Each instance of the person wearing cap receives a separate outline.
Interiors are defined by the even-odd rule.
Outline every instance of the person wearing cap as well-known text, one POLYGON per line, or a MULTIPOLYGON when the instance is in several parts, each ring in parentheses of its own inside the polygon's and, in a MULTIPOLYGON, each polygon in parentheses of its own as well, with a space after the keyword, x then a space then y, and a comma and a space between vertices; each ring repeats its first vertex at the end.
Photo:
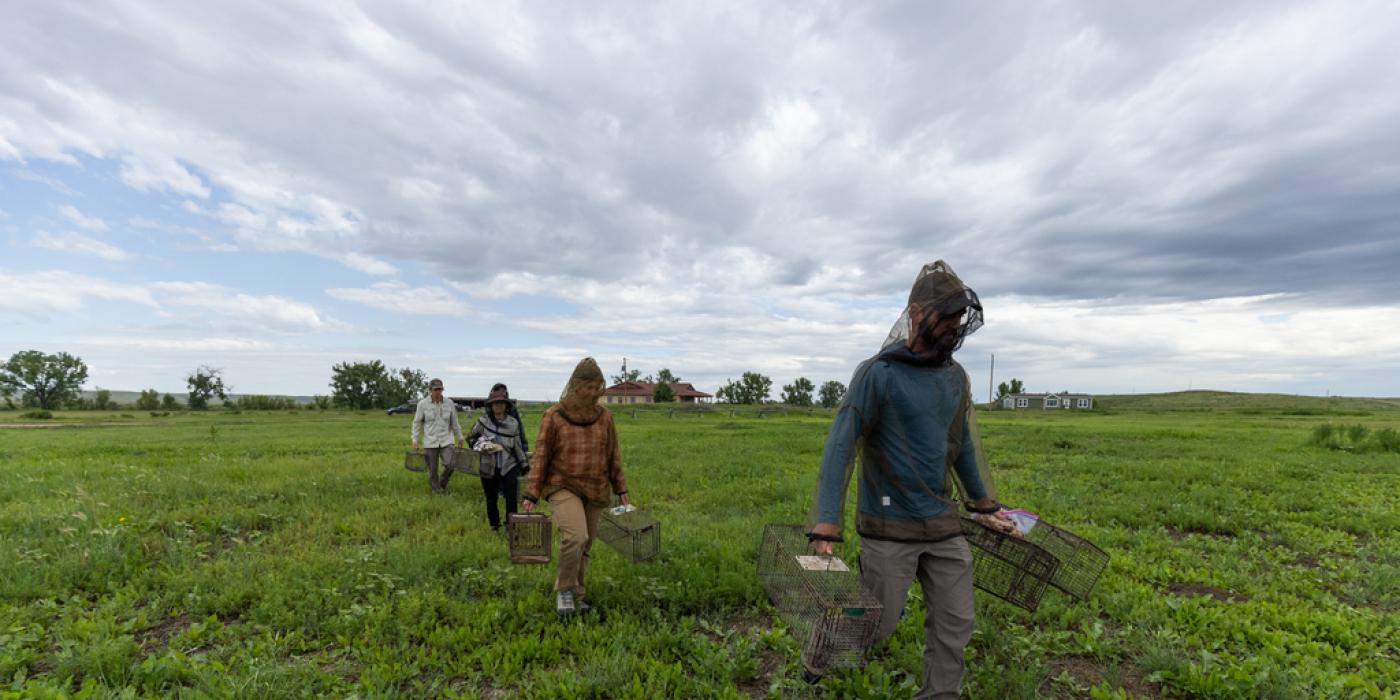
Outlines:
POLYGON ((528 462, 523 441, 523 427, 518 419, 510 415, 511 401, 503 388, 491 390, 486 403, 486 410, 468 433, 467 442, 480 454, 480 476, 486 501, 488 522, 493 531, 499 532, 501 521, 497 498, 504 496, 507 515, 516 512, 519 470, 528 462))
MULTIPOLYGON (((808 532, 817 555, 831 555, 833 542, 842 541, 846 492, 858 455, 860 471, 855 523, 861 537, 859 557, 862 583, 880 600, 883 612, 875 637, 877 642, 893 634, 915 577, 923 589, 925 645, 921 686, 915 698, 958 698, 964 667, 964 651, 973 631, 973 559, 962 533, 957 490, 966 501, 961 505, 1004 532, 1011 526, 994 497, 981 452, 967 373, 952 357, 965 337, 982 325, 982 307, 976 294, 941 260, 924 267, 911 290, 904 312, 876 355, 858 365, 825 442, 808 532)), ((802 659, 809 682, 825 671, 823 658, 802 659)))
POLYGON ((546 500, 551 507, 555 524, 560 534, 560 547, 555 585, 557 614, 564 617, 590 608, 584 598, 589 552, 597 533, 602 511, 608 505, 610 492, 618 495, 623 506, 630 504, 617 433, 611 412, 597 403, 604 392, 604 375, 592 357, 579 361, 558 402, 548 408, 542 416, 522 506, 524 512, 532 512, 540 499, 546 500))
POLYGON ((429 381, 429 396, 418 402, 411 430, 411 443, 414 450, 419 449, 420 439, 426 458, 430 490, 434 493, 444 493, 450 476, 453 453, 451 447, 463 447, 463 433, 456 415, 456 406, 454 402, 444 398, 443 382, 436 378, 429 381), (438 468, 441 460, 443 467, 442 474, 439 478, 438 468))

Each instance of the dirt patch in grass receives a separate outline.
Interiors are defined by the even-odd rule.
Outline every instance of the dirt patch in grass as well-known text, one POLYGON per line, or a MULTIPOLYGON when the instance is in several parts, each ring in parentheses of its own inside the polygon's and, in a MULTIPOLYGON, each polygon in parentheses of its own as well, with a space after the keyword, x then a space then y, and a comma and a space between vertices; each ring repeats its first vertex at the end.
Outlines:
POLYGON ((1160 685, 1146 681, 1137 667, 1133 665, 1115 665, 1106 672, 1102 662, 1081 655, 1051 658, 1048 673, 1045 680, 1038 689, 1039 696, 1067 700, 1077 700, 1083 696, 1084 688, 1092 687, 1107 681, 1125 690, 1135 698, 1162 698, 1160 685), (1068 685, 1059 683, 1055 680, 1067 674, 1071 681, 1068 685))
POLYGON ((169 640, 189 627, 192 623, 190 616, 186 614, 180 615, 163 621, 143 631, 136 636, 136 640, 144 652, 156 651, 167 646, 169 640))
POLYGON ((736 688, 741 694, 755 698, 766 698, 774 675, 781 666, 781 654, 775 650, 766 649, 761 652, 755 677, 751 680, 738 683, 736 688))
POLYGON ((1166 590, 1173 595, 1186 596, 1205 596, 1217 601, 1232 602, 1244 602, 1250 600, 1247 596, 1224 589, 1196 582, 1174 582, 1166 585, 1166 590))

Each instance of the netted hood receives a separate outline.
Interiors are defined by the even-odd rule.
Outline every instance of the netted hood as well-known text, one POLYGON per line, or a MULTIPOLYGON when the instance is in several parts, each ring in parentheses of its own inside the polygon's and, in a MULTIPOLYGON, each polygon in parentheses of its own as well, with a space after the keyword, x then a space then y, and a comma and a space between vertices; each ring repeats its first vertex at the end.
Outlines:
POLYGON ((921 364, 946 364, 965 338, 983 325, 982 305, 976 293, 962 281, 945 261, 938 260, 923 266, 912 286, 905 309, 890 331, 882 346, 883 351, 905 356, 891 358, 917 361, 921 364), (938 326, 941 320, 961 315, 961 321, 955 326, 938 326), (921 338, 922 342, 910 342, 921 338))

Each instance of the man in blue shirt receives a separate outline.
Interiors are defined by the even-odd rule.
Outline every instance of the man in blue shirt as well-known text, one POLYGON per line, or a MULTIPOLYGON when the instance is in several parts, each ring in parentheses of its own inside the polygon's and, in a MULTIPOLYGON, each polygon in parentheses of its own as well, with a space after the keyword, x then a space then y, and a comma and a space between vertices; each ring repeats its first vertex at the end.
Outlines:
MULTIPOLYGON (((826 441, 808 533, 818 554, 831 554, 832 542, 842 540, 845 493, 858 456, 861 463, 855 528, 861 537, 860 564, 863 584, 882 601, 883 612, 876 642, 894 632, 914 577, 920 579, 925 607, 925 648, 922 682, 917 698, 958 698, 963 668, 963 653, 973 630, 972 557, 961 532, 955 489, 966 499, 965 506, 976 513, 996 513, 1000 510, 985 474, 966 371, 951 358, 965 337, 982 325, 982 308, 978 298, 942 260, 924 266, 910 293, 906 309, 877 354, 857 367, 826 441)), ((998 515, 986 520, 991 525, 1008 529, 1011 522, 998 515)))

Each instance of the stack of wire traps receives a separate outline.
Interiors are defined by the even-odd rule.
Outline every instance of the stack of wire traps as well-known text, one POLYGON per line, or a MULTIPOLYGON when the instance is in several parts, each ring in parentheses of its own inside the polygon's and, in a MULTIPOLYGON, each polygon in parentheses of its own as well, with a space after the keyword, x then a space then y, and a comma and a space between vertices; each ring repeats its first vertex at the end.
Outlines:
POLYGON ((632 562, 641 562, 653 559, 659 555, 661 550, 660 524, 657 519, 644 510, 636 509, 621 513, 617 513, 611 508, 604 511, 599 526, 599 537, 624 558, 632 562))
POLYGON ((1106 567, 1110 557, 1106 552, 1092 543, 1068 531, 1039 519, 1025 536, 1026 540, 1037 545, 1050 554, 1059 562, 1058 569, 1049 581, 1051 585, 1077 600, 1085 601, 1106 567))
POLYGON ((990 528, 971 516, 965 515, 961 517, 962 531, 970 547, 974 562, 973 581, 975 587, 1033 613, 1060 569, 1060 561, 1043 547, 1022 537, 990 528))
POLYGON ((758 576, 770 600, 796 637, 802 641, 802 664, 809 671, 820 675, 833 668, 862 666, 867 648, 872 644, 881 619, 882 607, 878 600, 862 586, 858 573, 848 570, 838 557, 811 557, 808 539, 801 525, 768 524, 764 529, 758 559, 758 576))

